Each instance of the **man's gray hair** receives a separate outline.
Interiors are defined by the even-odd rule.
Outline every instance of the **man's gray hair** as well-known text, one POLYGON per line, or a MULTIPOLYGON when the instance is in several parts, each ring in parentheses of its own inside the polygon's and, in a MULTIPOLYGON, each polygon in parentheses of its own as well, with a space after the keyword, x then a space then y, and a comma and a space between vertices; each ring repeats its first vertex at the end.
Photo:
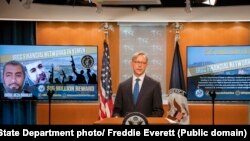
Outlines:
POLYGON ((3 74, 4 74, 6 70, 5 70, 7 65, 20 66, 22 68, 22 72, 25 77, 25 69, 23 65, 18 61, 14 60, 12 60, 7 62, 6 62, 3 67, 3 74))
POLYGON ((132 57, 132 61, 134 61, 137 57, 142 55, 143 56, 146 58, 146 62, 148 62, 148 58, 147 54, 141 51, 139 52, 134 53, 132 57))

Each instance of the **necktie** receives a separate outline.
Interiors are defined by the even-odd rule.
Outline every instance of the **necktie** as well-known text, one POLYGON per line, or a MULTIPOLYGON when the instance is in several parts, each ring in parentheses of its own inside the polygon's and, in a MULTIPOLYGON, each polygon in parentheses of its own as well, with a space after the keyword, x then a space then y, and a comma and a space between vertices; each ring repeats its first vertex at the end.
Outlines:
POLYGON ((140 79, 138 78, 137 77, 136 82, 134 86, 134 91, 133 96, 134 104, 136 104, 139 93, 139 83, 140 79))

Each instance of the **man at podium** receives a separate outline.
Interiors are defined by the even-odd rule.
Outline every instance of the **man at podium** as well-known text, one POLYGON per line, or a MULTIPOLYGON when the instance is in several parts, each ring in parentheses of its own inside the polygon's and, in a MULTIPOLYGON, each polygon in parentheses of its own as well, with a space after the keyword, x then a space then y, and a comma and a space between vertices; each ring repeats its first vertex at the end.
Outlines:
POLYGON ((130 78, 119 84, 115 101, 113 112, 113 117, 123 117, 132 112, 139 112, 146 116, 147 117, 162 117, 164 113, 162 101, 162 93, 161 86, 159 82, 151 78, 145 74, 145 71, 148 65, 148 59, 147 55, 143 52, 136 52, 132 57, 131 66, 133 70, 133 74, 130 78))

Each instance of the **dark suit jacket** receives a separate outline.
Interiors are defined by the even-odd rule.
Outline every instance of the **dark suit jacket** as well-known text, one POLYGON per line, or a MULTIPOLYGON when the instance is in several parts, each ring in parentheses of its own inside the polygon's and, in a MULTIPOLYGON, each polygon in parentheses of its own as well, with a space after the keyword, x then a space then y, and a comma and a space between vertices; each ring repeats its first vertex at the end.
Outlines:
POLYGON ((127 80, 123 82, 119 85, 115 101, 113 112, 113 116, 117 116, 122 117, 126 116, 128 113, 133 112, 139 112, 143 114, 147 117, 159 117, 163 116, 164 110, 163 111, 162 96, 161 87, 160 83, 145 75, 144 81, 143 81, 136 105, 133 103, 132 82, 132 77, 127 80))

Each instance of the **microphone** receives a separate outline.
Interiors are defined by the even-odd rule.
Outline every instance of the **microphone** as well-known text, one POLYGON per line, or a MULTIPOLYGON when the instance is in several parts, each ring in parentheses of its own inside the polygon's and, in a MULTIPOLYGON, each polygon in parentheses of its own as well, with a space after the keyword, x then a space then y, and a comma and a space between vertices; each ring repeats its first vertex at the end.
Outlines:
POLYGON ((213 99, 217 98, 216 97, 216 93, 213 89, 213 91, 209 91, 209 94, 212 98, 213 99))
POLYGON ((211 96, 212 100, 212 107, 213 105, 212 112, 212 116, 213 126, 214 124, 214 104, 216 96, 216 93, 214 89, 213 91, 209 91, 209 95, 211 96))
POLYGON ((47 93, 49 99, 51 99, 53 95, 55 92, 54 90, 49 90, 47 93))
POLYGON ((48 95, 49 109, 49 115, 48 113, 49 119, 49 125, 51 125, 51 101, 52 97, 55 92, 54 90, 48 90, 47 95, 48 95))

